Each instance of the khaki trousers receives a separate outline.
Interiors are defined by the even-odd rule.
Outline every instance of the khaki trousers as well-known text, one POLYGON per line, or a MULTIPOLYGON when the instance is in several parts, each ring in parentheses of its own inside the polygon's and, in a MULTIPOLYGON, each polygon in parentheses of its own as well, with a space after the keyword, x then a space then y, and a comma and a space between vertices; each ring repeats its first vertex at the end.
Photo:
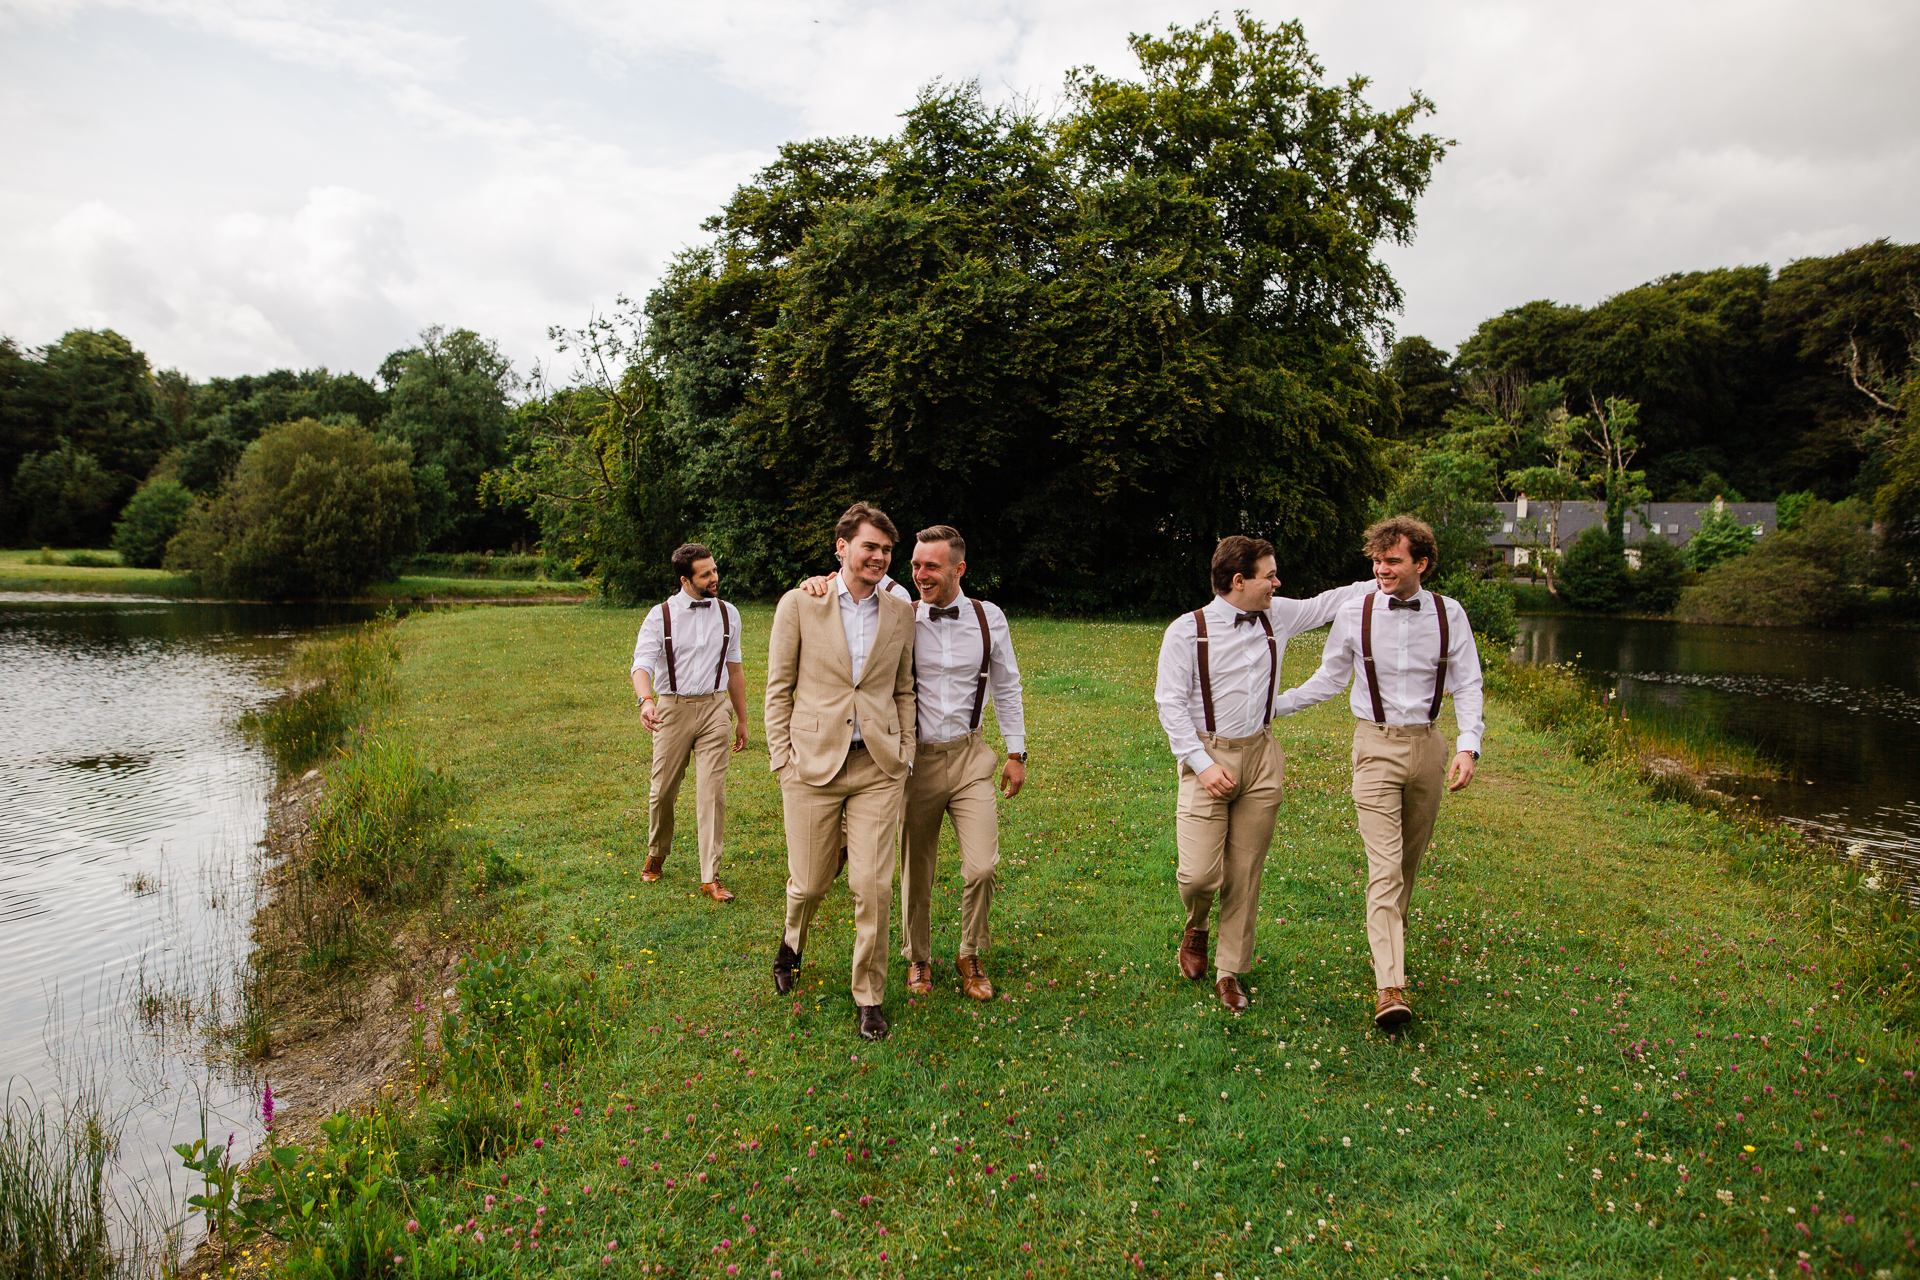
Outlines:
POLYGON ((648 846, 650 856, 664 859, 671 849, 675 828, 675 805, 690 758, 696 761, 696 823, 701 883, 711 883, 718 875, 725 833, 725 784, 733 734, 726 691, 694 696, 662 695, 656 699, 661 726, 654 734, 649 793, 648 846))
POLYGON ((1446 739, 1437 726, 1381 726, 1361 720, 1354 733, 1352 794, 1357 808, 1358 826, 1368 857, 1369 879, 1366 900, 1366 928, 1378 988, 1405 987, 1405 930, 1407 913, 1420 860, 1432 836, 1443 791, 1447 758, 1446 739))
POLYGON ((864 746, 851 748, 837 775, 819 787, 798 780, 791 765, 783 771, 781 782, 788 863, 784 941, 797 954, 804 953, 811 924, 837 873, 843 813, 845 818, 848 881, 854 903, 855 936, 851 964, 851 994, 858 1005, 882 1005, 887 981, 886 942, 889 936, 892 884, 897 864, 893 837, 900 815, 904 781, 887 778, 864 746))
POLYGON ((1206 929, 1211 908, 1217 899, 1219 916, 1215 961, 1218 972, 1243 975, 1251 965, 1259 894, 1267 855, 1284 792, 1285 754, 1267 730, 1254 735, 1233 739, 1202 733, 1199 738, 1209 755, 1235 777, 1237 786, 1225 799, 1216 799, 1200 784, 1199 777, 1184 761, 1180 762, 1176 813, 1177 881, 1189 929, 1206 929))
POLYGON ((917 746, 914 769, 905 786, 901 844, 901 883, 903 903, 903 955, 911 962, 931 961, 930 921, 932 888, 937 879, 937 855, 942 817, 950 815, 960 850, 963 880, 961 956, 970 956, 990 948, 990 913, 997 882, 999 855, 994 769, 996 757, 978 730, 962 738, 939 744, 922 743, 917 746))

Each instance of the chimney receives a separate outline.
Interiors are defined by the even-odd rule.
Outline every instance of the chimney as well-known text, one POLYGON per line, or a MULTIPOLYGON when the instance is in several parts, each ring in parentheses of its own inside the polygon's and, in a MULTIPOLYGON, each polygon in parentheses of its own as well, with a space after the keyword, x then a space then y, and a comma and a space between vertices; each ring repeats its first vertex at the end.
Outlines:
POLYGON ((1516 500, 1515 511, 1516 519, 1526 519, 1528 514, 1528 500, 1525 494, 1521 493, 1516 500))

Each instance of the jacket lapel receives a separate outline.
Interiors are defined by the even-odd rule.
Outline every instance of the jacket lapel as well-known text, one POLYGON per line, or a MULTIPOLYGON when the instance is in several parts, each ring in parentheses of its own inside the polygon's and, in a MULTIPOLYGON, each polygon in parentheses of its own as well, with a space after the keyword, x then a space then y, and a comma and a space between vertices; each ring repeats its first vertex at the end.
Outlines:
POLYGON ((877 618, 874 635, 868 647, 867 659, 863 667, 861 677, 855 686, 864 685, 879 664, 876 660, 890 642, 899 624, 891 617, 895 611, 885 607, 885 602, 881 601, 876 607, 877 618))
POLYGON ((829 633, 823 640, 823 649, 830 657, 830 663, 841 678, 852 684, 852 669, 851 656, 841 616, 837 585, 822 599, 815 601, 822 610, 819 625, 829 633))

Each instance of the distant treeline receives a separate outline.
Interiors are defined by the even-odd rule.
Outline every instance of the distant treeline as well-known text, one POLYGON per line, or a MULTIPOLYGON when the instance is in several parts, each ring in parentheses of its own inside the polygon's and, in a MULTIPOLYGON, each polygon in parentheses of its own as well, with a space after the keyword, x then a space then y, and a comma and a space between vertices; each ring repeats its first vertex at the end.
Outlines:
POLYGON ((480 476, 506 463, 518 380, 495 344, 467 330, 423 332, 419 344, 389 354, 372 380, 322 368, 196 381, 175 370, 152 371, 147 356, 114 330, 76 330, 43 348, 25 349, 11 338, 0 338, 0 538, 10 545, 92 547, 108 546, 132 496, 146 484, 177 486, 192 499, 212 500, 232 478, 243 454, 271 426, 308 419, 332 426, 353 425, 402 448, 416 510, 411 520, 421 549, 451 552, 532 545, 539 532, 523 510, 480 502, 480 476))

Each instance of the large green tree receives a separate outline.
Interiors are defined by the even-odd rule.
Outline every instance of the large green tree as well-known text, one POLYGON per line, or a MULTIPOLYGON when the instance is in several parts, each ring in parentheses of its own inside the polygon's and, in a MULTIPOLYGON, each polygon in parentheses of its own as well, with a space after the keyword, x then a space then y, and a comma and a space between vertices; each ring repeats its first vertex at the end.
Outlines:
POLYGON ((411 445, 422 502, 422 544, 437 551, 501 549, 528 538, 531 531, 520 508, 484 505, 479 492, 483 476, 507 462, 509 425, 519 381, 509 360, 493 341, 467 329, 431 327, 421 332, 419 346, 391 353, 378 374, 388 389, 388 409, 381 432, 411 445))
POLYGON ((1444 145, 1416 128, 1425 99, 1382 113, 1365 105, 1363 80, 1328 85, 1297 24, 1269 27, 1245 17, 1134 39, 1141 79, 1072 76, 1069 109, 1053 124, 984 104, 974 86, 925 91, 896 138, 796 143, 713 219, 714 241, 681 257, 648 304, 652 343, 689 508, 689 524, 759 590, 786 586, 801 568, 824 565, 831 517, 855 497, 880 501, 906 526, 948 520, 968 531, 973 580, 1006 597, 1073 607, 1175 608, 1201 589, 1213 541, 1229 531, 1268 536, 1281 548, 1284 573, 1301 588, 1336 574, 1387 479, 1374 430, 1392 421, 1394 393, 1370 359, 1400 295, 1376 248, 1411 235, 1414 203, 1444 145))

